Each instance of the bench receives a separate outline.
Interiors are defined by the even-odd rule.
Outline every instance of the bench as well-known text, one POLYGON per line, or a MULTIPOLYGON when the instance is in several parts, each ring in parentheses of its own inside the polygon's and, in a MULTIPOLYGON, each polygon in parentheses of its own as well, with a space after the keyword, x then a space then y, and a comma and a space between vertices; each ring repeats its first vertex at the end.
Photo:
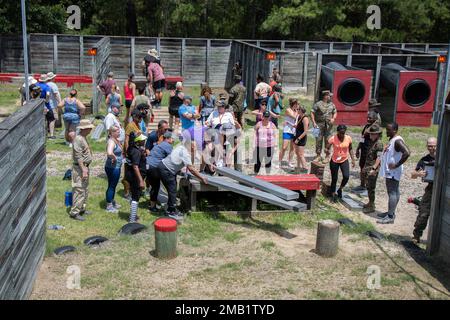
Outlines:
POLYGON ((314 209, 315 203, 315 199, 317 194, 317 190, 320 190, 321 182, 317 176, 313 174, 301 174, 299 175, 284 175, 262 176, 255 177, 262 180, 290 190, 299 192, 306 191, 306 197, 305 195, 308 210, 314 209))

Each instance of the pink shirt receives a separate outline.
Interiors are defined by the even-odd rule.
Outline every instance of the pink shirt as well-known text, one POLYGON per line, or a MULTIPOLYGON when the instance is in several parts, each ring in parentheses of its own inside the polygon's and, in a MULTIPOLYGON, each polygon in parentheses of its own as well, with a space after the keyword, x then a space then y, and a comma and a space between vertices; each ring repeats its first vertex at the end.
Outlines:
POLYGON ((152 75, 153 82, 156 82, 161 80, 165 80, 165 78, 162 67, 159 64, 155 63, 150 63, 149 67, 148 68, 149 74, 152 75))
POLYGON ((257 123, 255 128, 256 142, 256 146, 261 148, 274 147, 276 144, 276 131, 277 131, 276 127, 271 120, 268 124, 269 125, 265 126, 264 126, 262 121, 257 123))

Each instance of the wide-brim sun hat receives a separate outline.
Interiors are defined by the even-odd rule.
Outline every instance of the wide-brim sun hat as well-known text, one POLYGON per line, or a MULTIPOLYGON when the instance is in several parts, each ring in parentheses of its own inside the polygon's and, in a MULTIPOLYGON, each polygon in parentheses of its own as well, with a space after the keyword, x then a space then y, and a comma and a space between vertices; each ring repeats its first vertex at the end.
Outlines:
POLYGON ((86 119, 84 119, 80 121, 80 123, 78 127, 80 130, 89 129, 93 129, 96 127, 91 123, 92 122, 86 119))
POLYGON ((47 79, 50 80, 54 80, 52 79, 56 78, 57 75, 52 72, 48 72, 50 73, 47 73, 47 79))
POLYGON ((147 54, 156 58, 159 58, 158 51, 155 49, 151 49, 146 53, 149 53, 147 54))
POLYGON ((371 134, 381 134, 382 132, 382 130, 378 124, 374 124, 369 128, 368 133, 371 134))

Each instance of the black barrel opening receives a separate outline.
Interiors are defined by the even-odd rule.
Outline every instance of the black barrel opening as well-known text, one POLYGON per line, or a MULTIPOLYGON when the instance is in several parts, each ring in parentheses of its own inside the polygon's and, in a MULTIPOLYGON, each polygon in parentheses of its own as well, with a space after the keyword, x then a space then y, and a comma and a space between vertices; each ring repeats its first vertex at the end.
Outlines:
POLYGON ((430 99, 431 93, 431 89, 429 85, 425 80, 420 79, 416 79, 409 82, 404 89, 403 98, 406 103, 411 106, 416 107, 422 106, 424 104, 430 99))
POLYGON ((362 102, 365 96, 366 91, 364 84, 359 79, 353 78, 349 78, 342 82, 338 90, 338 97, 340 101, 344 104, 348 106, 354 106, 362 102))

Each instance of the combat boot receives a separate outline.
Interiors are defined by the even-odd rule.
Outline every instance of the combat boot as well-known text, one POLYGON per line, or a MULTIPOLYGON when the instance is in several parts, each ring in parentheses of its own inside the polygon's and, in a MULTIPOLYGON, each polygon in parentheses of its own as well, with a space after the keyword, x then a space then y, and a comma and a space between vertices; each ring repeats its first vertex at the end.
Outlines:
POLYGON ((375 205, 373 203, 369 203, 363 206, 363 213, 365 214, 369 214, 375 212, 375 205))

